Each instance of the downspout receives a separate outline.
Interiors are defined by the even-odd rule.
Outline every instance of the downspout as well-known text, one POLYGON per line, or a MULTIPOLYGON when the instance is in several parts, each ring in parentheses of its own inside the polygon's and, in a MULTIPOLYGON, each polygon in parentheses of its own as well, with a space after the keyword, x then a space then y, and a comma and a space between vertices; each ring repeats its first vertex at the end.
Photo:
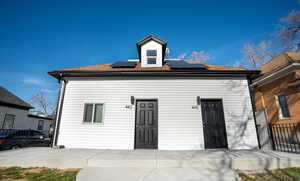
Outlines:
POLYGON ((259 149, 261 149, 261 146, 259 138, 257 125, 256 116, 254 110, 255 112, 255 106, 253 102, 254 102, 254 99, 250 86, 252 82, 249 77, 247 77, 248 85, 248 86, 250 97, 252 107, 252 111, 255 124, 256 133, 258 145, 259 149))
POLYGON ((66 85, 67 81, 62 78, 62 75, 60 75, 60 80, 59 78, 60 86, 59 96, 58 98, 57 107, 56 122, 55 126, 54 135, 52 146, 57 146, 57 144, 59 132, 61 117, 62 110, 64 98, 66 85))

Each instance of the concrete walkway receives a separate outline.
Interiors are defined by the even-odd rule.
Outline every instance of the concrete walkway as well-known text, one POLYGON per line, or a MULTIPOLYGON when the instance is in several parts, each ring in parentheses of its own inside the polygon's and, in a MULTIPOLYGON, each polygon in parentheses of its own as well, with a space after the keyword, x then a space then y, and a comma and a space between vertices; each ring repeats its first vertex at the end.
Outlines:
POLYGON ((221 169, 187 168, 102 168, 88 167, 82 169, 77 176, 77 181, 235 181, 240 180, 237 174, 232 169, 226 168, 221 169))
POLYGON ((0 151, 0 167, 16 166, 25 167, 38 167, 61 168, 72 168, 95 167, 102 167, 151 168, 206 168, 213 169, 228 168, 244 170, 252 170, 273 169, 291 167, 295 166, 300 167, 300 154, 285 153, 281 152, 269 151, 204 151, 172 151, 150 150, 106 150, 84 149, 63 149, 41 148, 25 148, 18 150, 0 151))
POLYGON ((77 176, 77 180, 81 181, 108 180, 112 181, 119 180, 142 181, 162 180, 167 181, 178 181, 176 180, 187 181, 200 180, 207 181, 228 181, 239 179, 233 169, 237 169, 250 171, 291 167, 300 167, 300 154, 285 153, 281 152, 256 150, 257 151, 223 151, 219 150, 201 151, 173 151, 151 150, 106 150, 84 149, 63 149, 41 148, 25 148, 17 150, 0 151, 0 167, 9 167, 13 166, 24 167, 72 168, 82 168, 77 176))

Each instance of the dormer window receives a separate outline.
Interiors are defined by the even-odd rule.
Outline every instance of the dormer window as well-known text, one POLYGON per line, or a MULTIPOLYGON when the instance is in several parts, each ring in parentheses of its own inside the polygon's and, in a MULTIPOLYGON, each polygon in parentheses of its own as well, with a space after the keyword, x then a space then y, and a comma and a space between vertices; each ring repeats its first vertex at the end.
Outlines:
POLYGON ((155 50, 147 50, 147 64, 156 64, 157 56, 157 51, 155 50))
POLYGON ((163 65, 165 54, 166 50, 167 42, 163 41, 152 35, 150 35, 144 39, 137 42, 137 48, 140 62, 142 67, 148 68, 149 67, 162 67, 163 65))

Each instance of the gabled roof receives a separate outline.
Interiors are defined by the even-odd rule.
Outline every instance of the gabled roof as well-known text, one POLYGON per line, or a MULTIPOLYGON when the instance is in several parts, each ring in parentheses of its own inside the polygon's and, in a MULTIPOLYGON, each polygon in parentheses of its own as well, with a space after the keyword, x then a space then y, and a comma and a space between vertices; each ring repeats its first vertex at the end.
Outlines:
POLYGON ((300 63, 300 53, 296 52, 289 52, 287 51, 280 54, 272 59, 261 67, 261 73, 264 74, 269 73, 275 71, 292 63, 300 63))
MULTIPOLYGON (((261 66, 261 76, 254 80, 255 85, 256 84, 260 82, 268 77, 273 77, 276 73, 276 75, 278 74, 279 75, 283 73, 282 71, 292 64, 294 65, 298 64, 298 66, 296 68, 299 66, 300 62, 300 53, 296 52, 291 52, 285 51, 272 59, 268 62, 261 66)), ((284 70, 287 71, 289 70, 284 70)))
POLYGON ((163 45, 167 45, 167 42, 163 40, 160 39, 154 35, 150 35, 144 38, 145 39, 140 40, 136 43, 138 47, 139 46, 140 46, 150 41, 151 40, 155 41, 160 44, 163 45))
POLYGON ((13 107, 27 110, 33 108, 30 104, 27 103, 23 100, 12 93, 6 89, 4 87, 0 86, 0 105, 11 107, 13 107))
POLYGON ((162 40, 157 37, 153 35, 150 35, 141 40, 136 43, 137 48, 138 52, 138 55, 140 59, 141 57, 141 46, 148 42, 152 40, 162 45, 162 56, 165 57, 165 53, 167 45, 167 42, 163 40, 162 40))

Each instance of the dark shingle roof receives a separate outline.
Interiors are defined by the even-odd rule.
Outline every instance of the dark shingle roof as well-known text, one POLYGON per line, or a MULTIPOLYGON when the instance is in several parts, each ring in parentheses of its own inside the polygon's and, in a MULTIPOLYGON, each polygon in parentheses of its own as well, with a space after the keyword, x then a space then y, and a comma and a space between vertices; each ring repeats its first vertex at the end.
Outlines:
POLYGON ((17 107, 23 109, 29 109, 33 108, 32 106, 21 99, 6 89, 4 87, 0 86, 0 105, 4 105, 8 106, 17 107))

